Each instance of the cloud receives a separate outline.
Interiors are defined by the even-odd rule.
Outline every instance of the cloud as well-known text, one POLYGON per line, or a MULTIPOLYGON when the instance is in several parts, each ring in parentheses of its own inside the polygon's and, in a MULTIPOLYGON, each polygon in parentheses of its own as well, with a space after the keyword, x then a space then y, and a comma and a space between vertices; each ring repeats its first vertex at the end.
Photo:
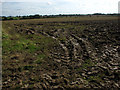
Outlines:
POLYGON ((67 2, 80 2, 80 0, 62 0, 60 1, 67 2))
POLYGON ((2 2, 48 2, 53 1, 55 0, 0 0, 2 2))
MULTIPOLYGON (((17 14, 19 15, 20 14, 22 15, 23 14, 27 15, 27 14, 35 14, 35 13, 40 13, 40 14, 60 14, 61 13, 62 14, 62 13, 88 14, 88 13, 96 13, 96 12, 100 12, 100 13, 115 13, 118 12, 118 2, 119 0, 106 0, 106 1, 102 0, 100 2, 99 0, 96 1, 96 0, 91 1, 91 0, 22 0, 20 1, 20 0, 0 0, 0 1, 8 2, 9 4, 3 3, 2 6, 4 7, 2 9, 3 9, 3 14, 8 15, 10 14, 10 15, 17 15, 17 14), (23 3, 15 3, 15 2, 23 2, 23 3), (8 12, 6 12, 6 9, 8 9, 8 12), (9 3, 9 2, 13 2, 14 1, 14 3, 9 3), (26 3, 26 2, 30 2, 30 3, 26 3), (15 11, 17 9, 17 11, 15 11), (21 11, 20 9, 22 9, 21 11), (13 13, 13 11, 15 12, 13 13), (12 9, 15 9, 15 10, 12 9)), ((1 5, 0 6, 1 7, 1 5)), ((120 12, 120 10, 119 11, 120 12)))
POLYGON ((47 2, 47 5, 52 5, 52 2, 47 2))

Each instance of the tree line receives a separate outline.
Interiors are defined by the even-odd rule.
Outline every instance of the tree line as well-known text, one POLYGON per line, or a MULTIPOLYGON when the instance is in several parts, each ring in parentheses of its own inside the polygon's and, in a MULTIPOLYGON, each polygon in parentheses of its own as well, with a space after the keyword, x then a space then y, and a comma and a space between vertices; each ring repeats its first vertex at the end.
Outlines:
POLYGON ((0 20, 4 20, 2 21, 7 20, 17 20, 30 19, 35 19, 46 18, 50 18, 63 17, 63 16, 66 17, 79 16, 88 16, 92 17, 90 16, 101 15, 108 15, 115 16, 120 15, 118 13, 110 14, 109 14, 96 13, 92 14, 66 14, 52 15, 41 15, 37 14, 35 15, 21 16, 2 16, 1 15, 0 20))

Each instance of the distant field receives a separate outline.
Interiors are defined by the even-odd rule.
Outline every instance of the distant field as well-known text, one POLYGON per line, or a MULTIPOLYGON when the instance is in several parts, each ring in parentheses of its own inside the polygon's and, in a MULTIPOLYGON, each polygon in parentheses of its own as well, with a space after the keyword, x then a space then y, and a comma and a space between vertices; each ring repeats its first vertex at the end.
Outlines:
POLYGON ((2 60, 3 58, 2 66, 3 88, 33 88, 48 89, 59 88, 63 89, 70 88, 120 88, 120 73, 119 68, 120 62, 119 64, 120 58, 120 42, 119 44, 120 39, 119 35, 120 31, 118 27, 118 17, 107 16, 94 16, 90 17, 86 16, 80 17, 65 17, 55 18, 37 19, 19 20, 3 21, 2 24, 3 29, 2 30, 2 60))
MULTIPOLYGON (((29 19, 30 21, 34 21, 38 22, 36 21, 41 22, 63 22, 76 21, 80 21, 93 20, 117 20, 118 18, 118 16, 90 16, 92 17, 88 16, 80 16, 76 17, 75 16, 71 17, 63 17, 53 18, 39 19, 29 19)), ((24 22, 29 20, 27 19, 25 20, 17 20, 18 23, 18 21, 23 21, 24 22)), ((12 21, 16 21, 16 20, 10 20, 12 21)))

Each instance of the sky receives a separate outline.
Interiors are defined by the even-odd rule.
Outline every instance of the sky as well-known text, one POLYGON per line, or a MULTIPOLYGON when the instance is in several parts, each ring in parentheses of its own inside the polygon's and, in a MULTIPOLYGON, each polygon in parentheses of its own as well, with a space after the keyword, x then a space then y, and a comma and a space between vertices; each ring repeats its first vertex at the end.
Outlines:
POLYGON ((14 0, 1 0, 2 4, 2 15, 5 16, 13 16, 32 15, 36 14, 45 15, 49 15, 53 14, 51 15, 62 14, 85 14, 102 13, 118 13, 118 4, 119 0, 20 0, 22 1, 14 0))

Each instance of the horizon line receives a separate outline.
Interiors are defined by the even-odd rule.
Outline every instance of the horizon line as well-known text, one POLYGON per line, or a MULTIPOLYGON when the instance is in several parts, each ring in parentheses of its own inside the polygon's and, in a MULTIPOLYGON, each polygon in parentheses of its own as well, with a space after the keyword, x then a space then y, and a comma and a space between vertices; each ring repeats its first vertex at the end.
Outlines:
POLYGON ((24 16, 32 16, 36 15, 43 16, 51 16, 64 15, 92 15, 97 14, 98 15, 102 15, 115 14, 120 14, 120 13, 96 13, 88 14, 90 13, 86 14, 43 14, 45 15, 41 14, 35 14, 23 15, 14 15, 16 16, 12 15, 1 15, 0 17, 11 17, 24 16))

